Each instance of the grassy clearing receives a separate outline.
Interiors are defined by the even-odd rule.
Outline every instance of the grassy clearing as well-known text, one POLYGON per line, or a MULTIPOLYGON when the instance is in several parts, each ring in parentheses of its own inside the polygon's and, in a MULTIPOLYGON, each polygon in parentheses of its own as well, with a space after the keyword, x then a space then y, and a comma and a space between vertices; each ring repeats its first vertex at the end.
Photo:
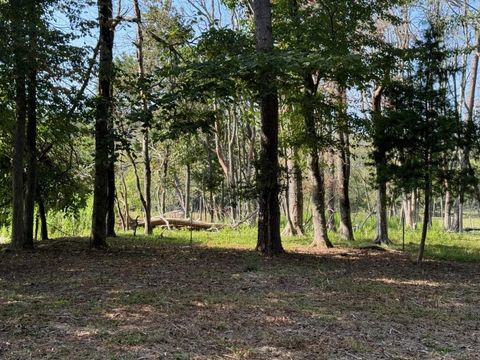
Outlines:
MULTIPOLYGON (((245 226, 234 230, 227 228, 218 232, 203 232, 183 230, 177 230, 169 231, 165 229, 154 229, 154 234, 150 236, 139 235, 135 238, 129 233, 121 234, 124 238, 133 240, 136 245, 148 245, 154 243, 165 243, 181 245, 189 245, 191 238, 192 244, 216 248, 226 248, 251 249, 255 247, 256 237, 256 228, 245 226)), ((433 227, 428 234, 426 253, 426 258, 437 260, 468 262, 480 262, 480 233, 466 232, 461 234, 444 232, 440 227, 439 220, 436 220, 433 227)), ((355 232, 356 242, 348 242, 340 240, 337 233, 330 232, 330 236, 335 246, 360 248, 370 244, 375 236, 375 225, 372 220, 360 230, 355 232)), ((290 237, 284 236, 282 239, 284 247, 287 251, 292 251, 309 246, 311 242, 311 235, 308 231, 306 236, 300 237, 290 237)), ((405 252, 415 256, 420 240, 420 229, 414 230, 405 229, 405 252)), ((402 231, 399 222, 391 221, 389 233, 393 242, 392 249, 402 250, 402 231)))

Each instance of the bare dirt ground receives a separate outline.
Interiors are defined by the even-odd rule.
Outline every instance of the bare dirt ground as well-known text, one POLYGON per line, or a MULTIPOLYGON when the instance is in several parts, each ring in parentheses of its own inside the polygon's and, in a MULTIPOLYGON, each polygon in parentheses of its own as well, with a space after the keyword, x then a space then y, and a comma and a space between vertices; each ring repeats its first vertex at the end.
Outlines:
POLYGON ((417 266, 406 255, 392 251, 357 250, 344 248, 314 252, 310 250, 273 259, 265 259, 250 251, 167 245, 137 247, 121 239, 115 240, 108 251, 89 250, 86 239, 65 239, 45 242, 35 252, 23 253, 1 252, 0 257, 0 358, 5 359, 480 359, 480 264, 462 264, 430 261, 417 266))

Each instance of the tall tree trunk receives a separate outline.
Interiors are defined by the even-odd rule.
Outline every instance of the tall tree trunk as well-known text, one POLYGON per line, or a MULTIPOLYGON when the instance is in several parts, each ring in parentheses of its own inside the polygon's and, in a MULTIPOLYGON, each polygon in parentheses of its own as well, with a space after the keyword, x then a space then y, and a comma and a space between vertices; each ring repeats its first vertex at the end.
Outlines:
POLYGON ((354 240, 353 230, 351 218, 351 209, 349 193, 350 171, 350 149, 349 134, 348 121, 345 108, 346 104, 346 90, 342 88, 338 91, 340 111, 339 112, 339 126, 338 130, 339 148, 338 184, 339 188, 338 196, 339 200, 340 223, 339 232, 341 238, 350 241, 354 240))
POLYGON ((418 189, 414 189, 412 192, 410 205, 411 207, 412 225, 412 229, 417 229, 417 225, 419 213, 419 200, 418 189))
POLYGON ((304 215, 303 208, 303 187, 302 170, 297 160, 295 160, 292 169, 292 185, 290 194, 291 198, 290 203, 293 222, 297 235, 302 236, 304 235, 303 219, 304 215))
POLYGON ((326 154, 327 158, 327 164, 326 187, 326 191, 327 217, 327 229, 331 231, 336 232, 337 230, 335 222, 335 209, 336 191, 335 168, 335 152, 333 148, 330 148, 326 154))
POLYGON ((146 200, 143 194, 141 184, 140 177, 138 171, 137 165, 134 158, 133 157, 130 149, 128 148, 127 147, 126 152, 127 156, 129 159, 132 165, 134 171, 135 181, 136 186, 143 209, 147 208, 146 207, 146 200))
POLYGON ((163 182, 162 186, 161 203, 161 209, 162 215, 165 214, 166 210, 166 182, 168 173, 169 161, 169 150, 167 147, 163 163, 162 182, 163 182))
POLYGON ((425 200, 424 209, 421 238, 420 244, 417 257, 417 262, 421 262, 423 258, 424 254, 425 247, 428 227, 429 219, 430 203, 431 191, 430 176, 427 169, 427 172, 425 178, 424 196, 425 200))
POLYGON ((413 229, 413 219, 412 200, 411 193, 404 193, 403 196, 402 203, 403 213, 404 211, 406 225, 411 229, 413 229))
POLYGON ((304 236, 303 221, 303 190, 302 172, 297 160, 297 150, 292 149, 286 153, 288 153, 286 162, 287 172, 287 183, 286 196, 289 221, 283 233, 289 235, 300 236, 304 236))
POLYGON ((122 173, 122 181, 123 189, 124 195, 123 193, 124 201, 124 207, 126 223, 126 230, 129 230, 130 228, 130 216, 129 209, 128 194, 128 190, 126 182, 124 173, 122 173))
MULTIPOLYGON (((151 116, 146 97, 145 90, 142 88, 140 92, 143 110, 147 119, 147 123, 144 124, 142 144, 142 153, 144 168, 144 195, 145 199, 144 214, 145 215, 144 220, 145 226, 144 228, 145 234, 152 234, 151 217, 151 163, 149 151, 149 128, 150 124, 149 123, 151 116)), ((145 71, 144 67, 143 40, 142 16, 138 0, 133 0, 137 26, 137 54, 139 81, 141 86, 144 86, 145 71)))
POLYGON ((381 114, 381 103, 383 88, 384 87, 380 86, 374 92, 372 109, 374 114, 372 114, 375 130, 375 148, 374 157, 376 172, 377 202, 377 207, 376 212, 377 216, 376 231, 376 237, 375 242, 381 244, 389 244, 390 242, 388 235, 387 201, 385 172, 387 163, 385 146, 384 141, 385 132, 382 125, 381 114))
MULTIPOLYGON (((277 88, 274 74, 269 66, 265 66, 258 75, 259 83, 264 87, 260 89, 261 107, 261 149, 259 160, 258 176, 257 181, 259 192, 258 235, 256 249, 268 256, 283 253, 280 231, 279 184, 278 143, 279 117, 278 110, 277 88)), ((254 11, 256 46, 258 52, 267 54, 273 51, 272 18, 270 0, 254 0, 253 5, 254 11)))
POLYGON ((125 231, 127 230, 127 225, 128 219, 125 219, 124 215, 123 215, 122 211, 118 197, 116 197, 117 211, 120 218, 122 230, 125 231))
POLYGON ((311 207, 313 223, 314 235, 312 246, 332 248, 333 246, 328 237, 326 225, 324 191, 324 185, 322 173, 320 169, 318 151, 310 150, 308 161, 308 168, 311 185, 311 207))
POLYGON ((452 204, 451 194, 448 181, 445 181, 445 198, 444 202, 443 221, 443 229, 446 230, 450 230, 451 224, 451 202, 452 204))
POLYGON ((48 240, 48 229, 45 206, 43 200, 41 197, 37 197, 38 207, 39 214, 41 223, 41 240, 48 240))
POLYGON ((100 30, 100 36, 99 40, 100 46, 99 77, 99 96, 96 109, 95 134, 95 169, 94 192, 92 223, 92 246, 98 248, 107 247, 106 241, 107 229, 106 219, 108 204, 108 177, 110 160, 110 143, 112 135, 110 132, 110 126, 112 114, 111 84, 113 69, 113 46, 114 32, 112 26, 112 0, 98 0, 98 6, 100 30))
POLYGON ((388 227, 387 208, 387 204, 386 185, 385 181, 380 181, 377 185, 377 213, 376 236, 375 243, 384 244, 390 244, 391 242, 388 236, 388 227))
POLYGON ((15 89, 15 114, 16 120, 14 138, 14 151, 12 165, 12 197, 13 203, 11 248, 20 249, 25 246, 24 217, 24 160, 26 117, 27 100, 26 95, 26 85, 25 74, 27 70, 26 61, 26 49, 25 22, 19 14, 25 13, 25 1, 10 0, 9 5, 12 17, 11 21, 13 40, 14 65, 15 89))
POLYGON ((145 234, 152 234, 153 230, 151 224, 151 176, 151 164, 149 150, 149 130, 145 128, 144 132, 142 144, 142 152, 144 168, 144 182, 145 204, 145 225, 144 230, 145 234))
MULTIPOLYGON (((115 228, 115 198, 116 194, 115 185, 115 175, 114 150, 114 145, 113 141, 110 141, 109 148, 110 157, 109 161, 108 170, 107 196, 107 218, 106 222, 107 230, 107 237, 116 237, 115 228)), ((111 128, 110 132, 111 134, 113 130, 111 128)))
POLYGON ((304 81, 305 85, 303 100, 303 112, 306 136, 308 136, 309 148, 308 161, 307 165, 311 184, 311 205, 314 233, 314 237, 312 245, 324 247, 333 247, 328 237, 326 225, 325 210, 325 196, 323 175, 320 169, 320 165, 318 149, 318 139, 315 121, 313 104, 316 91, 316 87, 311 74, 307 74, 304 81))
POLYGON ((186 165, 185 174, 185 194, 184 199, 185 219, 189 219, 191 215, 190 210, 190 198, 191 180, 191 176, 190 165, 188 164, 186 165))
POLYGON ((24 246, 26 248, 33 248, 34 244, 34 213, 36 193, 37 176, 36 173, 36 156, 37 120, 37 73, 36 66, 32 63, 32 68, 28 75, 28 89, 27 102, 28 106, 27 113, 27 125, 26 142, 27 164, 26 179, 25 183, 26 187, 25 199, 24 220, 25 231, 24 246))

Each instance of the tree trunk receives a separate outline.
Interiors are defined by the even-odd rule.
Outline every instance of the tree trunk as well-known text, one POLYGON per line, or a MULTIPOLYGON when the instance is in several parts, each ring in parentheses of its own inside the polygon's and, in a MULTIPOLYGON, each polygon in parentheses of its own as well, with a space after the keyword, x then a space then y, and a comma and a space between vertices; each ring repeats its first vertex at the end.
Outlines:
MULTIPOLYGON (((149 151, 149 130, 151 114, 147 102, 145 91, 142 87, 140 92, 143 110, 147 119, 147 123, 143 125, 142 153, 144 168, 144 191, 145 203, 144 210, 145 234, 152 234, 152 228, 150 224, 151 214, 151 163, 149 151)), ((137 26, 137 56, 139 80, 141 86, 145 85, 144 84, 145 71, 144 66, 143 43, 142 15, 140 9, 138 0, 133 0, 137 26)))
POLYGON ((411 229, 413 229, 413 217, 412 204, 411 193, 404 193, 404 197, 402 201, 402 205, 405 216, 405 221, 407 226, 411 229))
POLYGON ((287 168, 287 191, 286 197, 288 197, 287 201, 289 222, 284 230, 284 234, 298 236, 304 236, 303 221, 303 189, 302 172, 298 163, 296 150, 292 149, 291 151, 288 151, 287 168))
MULTIPOLYGON (((14 54, 15 96, 15 114, 16 120, 14 138, 14 152, 12 162, 12 193, 13 203, 11 248, 20 249, 25 246, 24 219, 24 176, 23 172, 24 168, 25 132, 26 124, 26 105, 27 101, 26 94, 26 85, 25 74, 26 70, 25 59, 25 38, 23 22, 18 15, 12 21, 12 32, 14 36, 13 48, 14 54)), ((10 1, 11 11, 21 13, 24 8, 24 4, 17 4, 16 1, 10 1)))
POLYGON ((47 225, 46 212, 44 202, 42 198, 38 196, 38 208, 41 224, 41 240, 48 240, 48 229, 47 225))
POLYGON ((384 244, 390 244, 391 242, 388 236, 388 229, 387 206, 386 184, 383 180, 377 183, 377 213, 376 236, 375 243, 384 244))
POLYGON ((386 187, 386 181, 384 173, 387 165, 386 152, 384 142, 384 129, 381 125, 381 121, 378 121, 381 114, 381 102, 383 87, 379 86, 374 93, 372 111, 373 109, 373 114, 372 114, 375 130, 376 141, 374 157, 376 172, 377 202, 377 213, 376 236, 375 243, 384 244, 389 244, 390 240, 388 236, 387 200, 386 187))
POLYGON ((354 240, 353 230, 351 218, 351 210, 349 194, 350 168, 350 149, 349 136, 348 121, 345 108, 346 104, 346 92, 343 88, 339 90, 340 105, 339 116, 339 127, 338 131, 339 145, 338 185, 339 189, 338 195, 339 201, 340 222, 339 231, 340 237, 345 240, 352 241, 354 240))
POLYGON ((326 193, 327 215, 328 213, 327 222, 327 229, 331 231, 336 232, 337 230, 335 222, 335 208, 336 192, 335 169, 335 159, 334 148, 329 148, 327 155, 327 165, 326 188, 326 193))
POLYGON ((445 198, 444 202, 443 219, 443 229, 447 231, 450 230, 451 224, 451 202, 452 202, 451 198, 451 194, 448 181, 445 181, 445 198))
POLYGON ((424 213, 422 227, 422 231, 420 244, 417 258, 417 262, 421 262, 423 259, 424 253, 427 234, 429 219, 430 202, 431 190, 430 177, 427 169, 427 174, 425 175, 425 179, 424 198, 425 196, 424 213))
MULTIPOLYGON (((261 147, 257 180, 259 195, 258 234, 256 249, 268 256, 283 253, 280 231, 279 187, 278 140, 279 120, 277 90, 274 74, 268 64, 258 74, 259 82, 264 88, 260 89, 261 107, 261 147)), ((270 0, 254 0, 253 4, 254 12, 256 46, 258 53, 271 53, 273 49, 272 18, 270 0)))
POLYGON ((412 225, 412 229, 417 229, 418 214, 419 206, 419 202, 418 189, 416 189, 412 191, 410 206, 411 206, 412 225))
POLYGON ((126 220, 122 213, 122 211, 118 197, 116 197, 117 211, 120 218, 122 229, 124 231, 128 230, 127 229, 127 224, 129 220, 128 217, 126 220))
POLYGON ((108 178, 110 159, 110 143, 112 134, 109 133, 112 113, 111 84, 113 69, 113 43, 114 33, 111 22, 112 20, 112 0, 98 0, 98 5, 100 32, 100 36, 99 40, 100 46, 99 77, 99 96, 96 109, 95 134, 95 169, 94 192, 93 210, 92 219, 92 246, 98 248, 107 247, 106 241, 107 229, 106 219, 108 204, 108 178))
POLYGON ((308 136, 309 147, 308 166, 308 170, 311 183, 311 205, 314 233, 313 246, 329 247, 333 247, 328 237, 326 225, 325 210, 325 203, 324 182, 320 165, 318 150, 318 138, 316 128, 314 113, 313 102, 316 91, 315 85, 311 75, 307 74, 304 81, 305 85, 303 100, 303 112, 306 136, 308 136))
POLYGON ((25 230, 24 247, 27 248, 33 248, 34 244, 34 236, 33 232, 34 228, 34 213, 36 193, 37 176, 36 173, 36 156, 37 120, 37 73, 36 66, 32 63, 32 68, 28 75, 28 88, 27 103, 28 107, 27 112, 27 123, 26 146, 27 159, 26 163, 27 167, 25 184, 26 190, 25 196, 24 223, 25 230))
POLYGON ((128 190, 125 178, 125 176, 122 172, 122 182, 124 194, 123 193, 124 201, 125 218, 126 224, 126 230, 129 230, 130 228, 130 216, 129 209, 128 194, 128 190))
MULTIPOLYGON (((115 228, 115 209, 114 211, 115 203, 115 166, 113 157, 114 149, 114 145, 112 140, 109 145, 110 151, 109 149, 110 156, 108 168, 108 174, 107 197, 107 219, 106 223, 107 229, 107 237, 116 237, 115 228)), ((109 132, 112 133, 112 128, 109 132)))
MULTIPOLYGON (((144 210, 147 208, 145 198, 143 194, 139 175, 137 165, 134 158, 133 157, 129 148, 127 148, 126 151, 127 156, 129 159, 132 165, 134 171, 135 181, 136 187, 139 195, 140 201, 144 210)), ((150 222, 148 222, 146 226, 150 226, 150 222)))
POLYGON ((185 174, 185 194, 184 199, 185 219, 189 219, 191 215, 190 210, 190 196, 191 180, 191 176, 190 165, 188 164, 186 165, 185 174))
POLYGON ((324 193, 324 185, 322 173, 319 166, 319 160, 318 151, 310 150, 308 161, 308 168, 311 185, 311 207, 313 223, 314 235, 312 246, 332 248, 333 246, 328 237, 326 225, 324 193))
POLYGON ((213 223, 215 219, 214 217, 215 213, 215 205, 214 201, 213 190, 210 189, 209 192, 209 200, 210 206, 209 211, 210 209, 210 222, 212 222, 213 223))
POLYGON ((165 214, 166 210, 166 184, 168 172, 169 162, 169 148, 167 147, 165 155, 163 162, 162 179, 163 184, 162 184, 161 205, 161 210, 162 214, 165 214))

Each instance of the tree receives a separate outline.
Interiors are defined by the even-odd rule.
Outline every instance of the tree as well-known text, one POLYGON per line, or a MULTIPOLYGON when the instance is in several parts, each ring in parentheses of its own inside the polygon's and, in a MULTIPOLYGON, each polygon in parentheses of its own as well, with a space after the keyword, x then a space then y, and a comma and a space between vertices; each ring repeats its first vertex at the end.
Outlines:
POLYGON ((19 249, 29 245, 25 241, 24 223, 25 225, 24 212, 24 181, 23 176, 25 137, 27 110, 26 77, 28 70, 27 33, 26 22, 22 15, 27 13, 28 0, 22 0, 20 1, 9 1, 8 14, 10 19, 13 55, 15 87, 15 112, 16 122, 15 128, 12 179, 13 210, 12 219, 12 238, 11 247, 19 249))
POLYGON ((376 229, 376 235, 375 242, 381 244, 389 244, 390 240, 388 234, 387 203, 387 177, 386 173, 387 169, 387 154, 389 143, 392 139, 387 137, 388 131, 386 122, 390 119, 382 117, 381 109, 382 95, 385 86, 379 85, 374 91, 372 108, 373 136, 373 148, 374 146, 373 157, 375 166, 376 174, 377 200, 376 212, 377 216, 376 229))
POLYGON ((390 127, 385 132, 395 136, 391 140, 394 146, 391 150, 395 154, 392 162, 388 165, 389 171, 398 186, 408 191, 418 188, 423 189, 423 202, 424 206, 421 237, 417 260, 422 261, 424 253, 430 217, 432 195, 435 183, 444 184, 445 174, 443 163, 444 155, 454 150, 458 143, 459 131, 457 118, 447 95, 447 82, 449 71, 445 66, 448 53, 443 44, 443 23, 430 22, 423 39, 418 41, 409 62, 411 75, 400 81, 391 84, 389 89, 390 109, 388 114, 390 127))
MULTIPOLYGON (((141 89, 140 92, 143 110, 147 118, 147 120, 143 130, 142 152, 144 167, 144 194, 145 198, 144 209, 145 216, 144 221, 145 225, 144 229, 146 234, 152 234, 152 229, 150 224, 151 214, 151 169, 149 148, 150 144, 149 123, 149 119, 151 116, 148 106, 146 96, 142 93, 146 90, 141 89)), ((137 25, 137 51, 138 71, 140 86, 144 87, 145 70, 144 66, 143 37, 143 31, 142 16, 138 1, 138 0, 133 1, 137 25)))
POLYGON ((260 71, 258 75, 259 82, 262 87, 260 91, 261 135, 261 148, 258 163, 258 169, 257 182, 259 194, 258 235, 256 249, 268 256, 283 253, 280 232, 279 187, 278 142, 279 120, 277 89, 275 83, 275 76, 266 60, 272 52, 273 48, 272 19, 270 0, 254 0, 253 5, 254 10, 256 46, 260 60, 264 60, 260 67, 260 71))
POLYGON ((106 240, 107 226, 106 222, 108 205, 108 190, 110 165, 113 157, 111 144, 112 138, 112 110, 111 85, 113 73, 113 48, 114 32, 112 20, 112 0, 98 0, 98 7, 100 34, 99 40, 100 54, 98 79, 99 83, 99 96, 97 100, 95 119, 95 166, 94 193, 92 221, 92 246, 98 248, 102 248, 107 246, 106 240))

